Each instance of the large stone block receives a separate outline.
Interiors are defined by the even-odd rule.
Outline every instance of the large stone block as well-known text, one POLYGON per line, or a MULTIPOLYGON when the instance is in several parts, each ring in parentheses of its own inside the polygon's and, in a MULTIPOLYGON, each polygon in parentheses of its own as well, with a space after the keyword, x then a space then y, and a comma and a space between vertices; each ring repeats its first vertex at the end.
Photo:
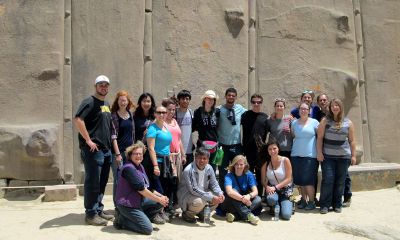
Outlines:
MULTIPOLYGON (((45 180, 62 179, 63 168, 63 164, 60 163, 59 134, 60 130, 58 125, 52 124, 46 125, 12 126, 0 126, 0 178, 27 180, 45 180)), ((16 181, 11 181, 9 185, 13 185, 16 181)))
POLYGON ((0 179, 0 199, 3 198, 6 192, 6 189, 3 188, 7 187, 7 180, 5 179, 0 179))
POLYGON ((76 200, 77 194, 77 190, 76 185, 58 185, 56 186, 46 186, 45 189, 45 195, 43 199, 43 201, 47 202, 54 201, 67 201, 76 200))
POLYGON ((200 96, 208 89, 214 89, 222 98, 226 88, 234 86, 238 89, 239 102, 247 106, 248 70, 248 1, 240 0, 223 0, 217 1, 213 0, 195 1, 178 0, 174 1, 153 1, 153 25, 153 50, 152 67, 153 71, 152 92, 156 94, 158 102, 168 95, 176 94, 182 89, 192 90, 192 106, 199 106, 201 102, 200 96))

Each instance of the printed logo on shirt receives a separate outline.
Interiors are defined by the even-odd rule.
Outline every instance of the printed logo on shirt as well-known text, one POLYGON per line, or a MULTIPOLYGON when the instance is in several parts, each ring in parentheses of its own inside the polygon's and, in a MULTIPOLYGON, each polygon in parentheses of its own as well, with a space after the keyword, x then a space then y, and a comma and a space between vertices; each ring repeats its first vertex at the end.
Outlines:
POLYGON ((101 110, 101 112, 106 112, 110 113, 110 110, 108 106, 104 105, 105 106, 100 106, 101 110))

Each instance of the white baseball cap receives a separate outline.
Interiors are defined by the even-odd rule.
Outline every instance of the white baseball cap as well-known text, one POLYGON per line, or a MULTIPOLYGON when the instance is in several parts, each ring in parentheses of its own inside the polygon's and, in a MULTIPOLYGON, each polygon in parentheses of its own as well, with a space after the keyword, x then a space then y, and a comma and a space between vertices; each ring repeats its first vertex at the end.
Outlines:
POLYGON ((95 84, 102 83, 106 82, 106 83, 110 84, 109 78, 107 76, 103 75, 100 75, 96 78, 95 83, 95 84))

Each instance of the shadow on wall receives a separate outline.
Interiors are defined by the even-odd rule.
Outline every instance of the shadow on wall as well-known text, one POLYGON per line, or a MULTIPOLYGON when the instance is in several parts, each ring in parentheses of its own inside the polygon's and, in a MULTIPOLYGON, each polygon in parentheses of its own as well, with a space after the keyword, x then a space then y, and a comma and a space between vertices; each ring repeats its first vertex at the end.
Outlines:
POLYGON ((230 32, 235 39, 239 34, 244 25, 244 17, 243 19, 244 14, 243 11, 239 10, 226 10, 225 13, 225 21, 230 32))

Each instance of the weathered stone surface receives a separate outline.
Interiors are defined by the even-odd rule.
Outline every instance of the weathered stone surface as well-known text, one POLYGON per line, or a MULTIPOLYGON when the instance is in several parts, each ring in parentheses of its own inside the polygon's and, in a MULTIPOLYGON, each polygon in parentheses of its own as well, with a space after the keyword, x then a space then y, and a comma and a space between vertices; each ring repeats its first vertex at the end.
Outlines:
POLYGON ((76 185, 58 185, 56 186, 46 186, 45 189, 45 197, 44 195, 43 201, 47 202, 56 201, 67 201, 76 200, 77 194, 77 190, 76 185))
MULTIPOLYGON (((352 1, 300 1, 284 2, 276 0, 258 0, 258 50, 258 60, 257 64, 259 91, 266 99, 266 103, 273 102, 273 98, 282 97, 288 100, 288 109, 298 105, 301 92, 306 89, 312 89, 318 94, 325 91, 330 97, 338 97, 344 100, 346 112, 351 120, 356 124, 357 146, 362 151, 361 124, 358 90, 357 53, 355 42, 354 20, 352 1)), ((266 111, 270 113, 274 109, 272 104, 265 104, 266 111)))
MULTIPOLYGON (((198 106, 201 102, 200 97, 207 89, 213 89, 222 97, 227 87, 235 86, 239 92, 239 102, 247 106, 248 68, 247 58, 248 54, 248 1, 238 0, 222 0, 218 1, 212 0, 196 1, 177 0, 173 1, 153 1, 153 58, 152 63, 153 75, 152 92, 156 94, 158 102, 167 95, 177 94, 183 88, 192 90, 192 106, 198 106)), ((223 103, 223 99, 218 102, 223 103)))
POLYGON ((373 240, 395 240, 399 239, 400 233, 397 229, 395 229, 382 225, 360 225, 356 223, 349 224, 342 223, 338 221, 329 221, 324 224, 330 229, 334 231, 339 232, 350 234, 354 236, 361 237, 373 240))
POLYGON ((63 184, 63 181, 61 179, 55 180, 39 181, 29 181, 29 186, 48 186, 59 185, 63 184))
POLYGON ((400 46, 399 42, 400 36, 400 1, 366 1, 360 0, 365 54, 364 64, 365 68, 365 84, 367 97, 368 125, 370 131, 371 147, 371 151, 373 162, 395 162, 400 163, 399 154, 399 143, 400 141, 398 113, 400 113, 400 87, 399 83, 400 75, 400 46))
MULTIPOLYGON (((50 124, 48 125, 37 125, 21 126, 17 127, 13 126, 0 126, 0 167, 0 177, 2 178, 28 180, 43 180, 62 179, 63 165, 60 162, 58 141, 59 143, 59 126, 50 124)), ((15 180, 12 180, 9 185, 15 184, 15 180)))

